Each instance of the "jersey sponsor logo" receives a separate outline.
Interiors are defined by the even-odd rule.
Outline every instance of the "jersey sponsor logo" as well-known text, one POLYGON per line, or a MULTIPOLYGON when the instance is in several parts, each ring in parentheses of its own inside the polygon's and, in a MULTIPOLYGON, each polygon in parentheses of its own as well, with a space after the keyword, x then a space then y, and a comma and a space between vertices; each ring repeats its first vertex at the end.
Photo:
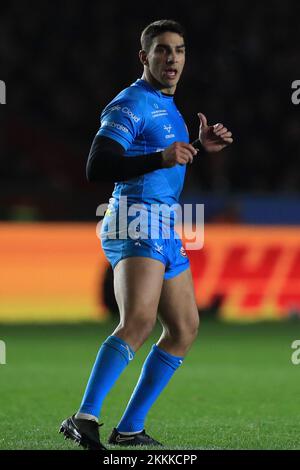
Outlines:
POLYGON ((110 112, 116 111, 120 111, 121 110, 121 106, 120 105, 117 105, 113 106, 110 110, 110 112))
POLYGON ((163 109, 159 109, 155 111, 153 111, 151 112, 152 118, 155 118, 164 116, 168 116, 168 114, 167 110, 163 109))
POLYGON ((128 115, 130 117, 136 122, 139 122, 141 118, 140 118, 133 113, 128 107, 123 107, 122 110, 123 113, 128 115))
POLYGON ((129 116, 131 118, 136 122, 139 122, 141 118, 134 114, 130 108, 126 107, 127 106, 122 107, 119 105, 114 105, 110 110, 110 112, 116 111, 120 111, 125 114, 129 116))
POLYGON ((167 110, 165 109, 160 109, 158 104, 157 103, 153 103, 153 106, 155 109, 156 110, 151 112, 152 118, 160 117, 163 116, 167 116, 168 114, 167 110))
POLYGON ((111 121, 104 121, 101 125, 101 127, 110 127, 115 128, 124 132, 124 133, 128 133, 129 131, 124 125, 111 121))

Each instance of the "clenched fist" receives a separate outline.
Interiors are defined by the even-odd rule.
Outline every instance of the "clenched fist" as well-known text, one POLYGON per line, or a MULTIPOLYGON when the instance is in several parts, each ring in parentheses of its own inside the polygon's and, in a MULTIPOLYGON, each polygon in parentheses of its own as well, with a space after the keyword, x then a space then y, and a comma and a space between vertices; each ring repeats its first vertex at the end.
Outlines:
POLYGON ((188 163, 193 163, 193 157, 197 154, 198 150, 196 149, 190 144, 182 142, 174 142, 162 152, 163 164, 163 168, 169 168, 174 166, 177 164, 184 165, 188 163))

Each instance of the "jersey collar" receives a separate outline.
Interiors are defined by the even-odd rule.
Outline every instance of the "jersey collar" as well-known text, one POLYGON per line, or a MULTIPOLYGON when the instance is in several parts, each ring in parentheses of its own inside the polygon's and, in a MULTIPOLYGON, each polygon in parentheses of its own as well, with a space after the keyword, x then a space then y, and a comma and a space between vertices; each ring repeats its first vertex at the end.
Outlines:
POLYGON ((137 79, 135 83, 133 83, 144 88, 145 89, 146 89, 152 93, 157 95, 161 98, 164 98, 169 100, 173 100, 174 96, 175 95, 168 95, 156 89, 145 80, 141 79, 137 79))

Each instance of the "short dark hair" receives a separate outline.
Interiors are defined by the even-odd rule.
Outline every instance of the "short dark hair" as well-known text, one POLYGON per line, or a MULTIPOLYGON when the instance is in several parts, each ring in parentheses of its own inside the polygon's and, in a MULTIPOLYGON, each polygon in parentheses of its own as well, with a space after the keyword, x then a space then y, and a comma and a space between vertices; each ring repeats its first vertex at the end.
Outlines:
POLYGON ((151 46, 153 39, 157 36, 166 32, 173 32, 178 34, 185 39, 185 32, 182 26, 177 21, 168 19, 160 20, 151 23, 143 30, 140 38, 141 42, 142 49, 148 52, 151 46))

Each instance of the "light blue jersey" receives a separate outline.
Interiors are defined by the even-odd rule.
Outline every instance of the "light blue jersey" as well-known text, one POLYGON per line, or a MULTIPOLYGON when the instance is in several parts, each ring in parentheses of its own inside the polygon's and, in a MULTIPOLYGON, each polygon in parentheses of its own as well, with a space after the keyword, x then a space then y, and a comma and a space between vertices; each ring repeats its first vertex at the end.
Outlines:
MULTIPOLYGON (((186 125, 182 116, 174 103, 173 96, 166 95, 155 89, 144 80, 138 79, 137 81, 117 95, 101 113, 101 126, 97 135, 106 136, 115 140, 124 147, 126 157, 149 154, 163 150, 176 141, 189 143, 189 137, 186 125)), ((121 196, 127 196, 129 203, 142 202, 146 204, 154 203, 171 205, 177 203, 183 186, 185 174, 185 166, 177 165, 171 168, 160 169, 115 185, 113 196, 116 200, 121 196)))
MULTIPOLYGON (((127 159, 133 156, 152 154, 164 150, 176 141, 189 143, 189 136, 187 127, 181 114, 174 103, 173 96, 169 96, 152 87, 148 82, 139 78, 135 83, 121 92, 106 106, 101 115, 101 125, 97 135, 106 136, 116 141, 124 147, 125 151, 124 155, 127 159)), ((170 252, 170 247, 163 249, 160 238, 161 232, 156 236, 151 236, 149 228, 150 220, 145 220, 146 230, 139 226, 140 239, 151 238, 151 240, 137 242, 136 240, 104 240, 109 235, 116 234, 116 238, 123 239, 124 231, 120 226, 121 201, 126 197, 127 206, 142 205, 145 209, 146 218, 152 209, 163 205, 175 207, 178 203, 184 182, 186 166, 178 164, 171 168, 159 169, 129 180, 116 183, 109 206, 103 221, 101 235, 103 248, 113 267, 121 259, 127 256, 148 256, 162 260, 165 251, 170 252), (150 250, 155 251, 155 256, 151 255, 150 250)), ((173 229, 177 214, 158 211, 158 218, 157 227, 160 231, 167 225, 173 229)), ((180 268, 184 268, 188 262, 180 241, 177 241, 173 257, 180 256, 180 268)), ((126 220, 127 227, 134 218, 127 215, 126 220)), ((167 259, 163 259, 164 265, 168 263, 167 259)), ((151 220, 152 228, 156 225, 151 220)))

